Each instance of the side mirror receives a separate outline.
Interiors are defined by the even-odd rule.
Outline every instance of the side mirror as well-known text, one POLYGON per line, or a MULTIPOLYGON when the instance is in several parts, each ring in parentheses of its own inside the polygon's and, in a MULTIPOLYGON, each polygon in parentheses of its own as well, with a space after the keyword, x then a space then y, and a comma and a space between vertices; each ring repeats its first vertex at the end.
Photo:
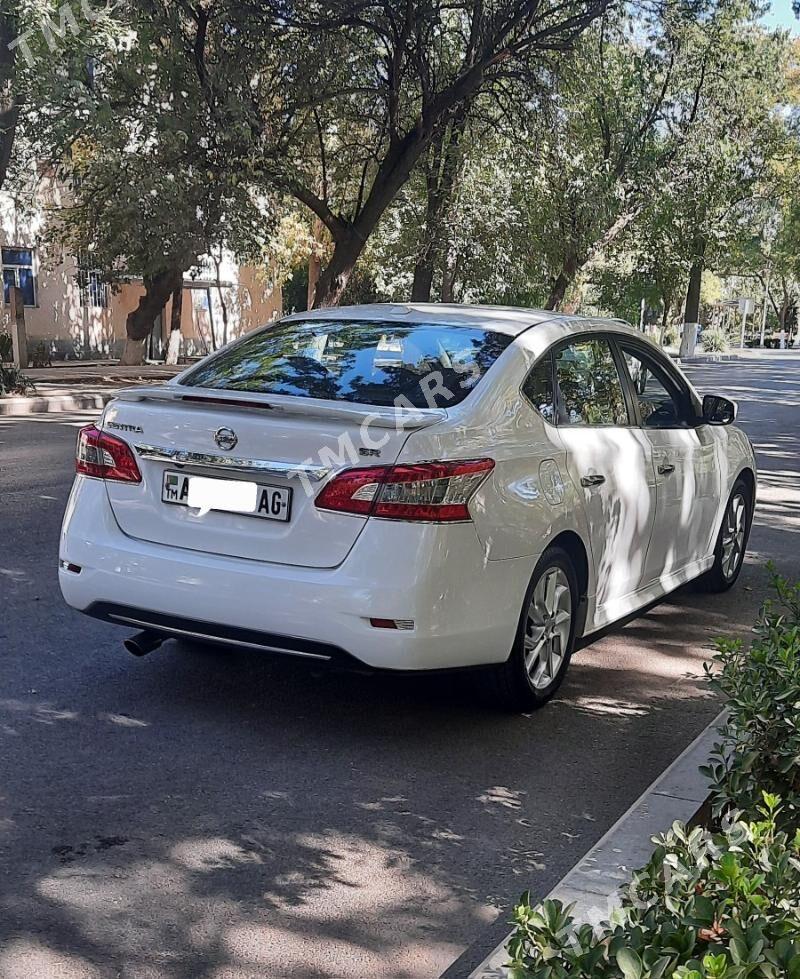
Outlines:
POLYGON ((703 396, 702 408, 704 422, 711 425, 730 425, 735 421, 738 409, 737 403, 723 396, 711 394, 703 396))

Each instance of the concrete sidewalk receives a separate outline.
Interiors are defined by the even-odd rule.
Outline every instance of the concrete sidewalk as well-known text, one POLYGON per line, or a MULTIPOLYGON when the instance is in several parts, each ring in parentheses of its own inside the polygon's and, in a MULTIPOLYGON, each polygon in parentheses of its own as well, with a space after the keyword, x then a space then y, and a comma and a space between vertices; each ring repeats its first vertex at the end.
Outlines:
POLYGON ((187 368, 188 364, 177 365, 149 364, 134 366, 122 366, 114 362, 94 362, 82 361, 61 363, 46 368, 26 369, 24 373, 37 387, 41 384, 53 384, 65 387, 88 384, 108 384, 119 386, 143 382, 169 379, 187 368))
POLYGON ((123 387, 152 383, 168 380, 185 369, 186 365, 172 366, 156 364, 128 367, 110 363, 72 363, 47 368, 26 370, 25 374, 34 385, 34 389, 26 395, 16 395, 0 398, 0 416, 16 416, 45 413, 55 413, 91 409, 101 410, 117 390, 123 387))

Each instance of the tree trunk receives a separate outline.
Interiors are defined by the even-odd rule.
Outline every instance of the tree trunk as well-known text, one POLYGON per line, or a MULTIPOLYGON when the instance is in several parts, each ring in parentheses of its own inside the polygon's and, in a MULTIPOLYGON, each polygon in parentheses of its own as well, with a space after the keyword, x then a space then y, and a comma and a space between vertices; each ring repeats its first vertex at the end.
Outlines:
POLYGON ((424 303, 430 302, 433 284, 434 272, 434 256, 431 249, 426 248, 424 252, 419 256, 415 265, 411 294, 411 302, 424 303))
POLYGON ((316 292, 321 272, 321 262, 319 256, 312 251, 309 256, 308 267, 307 306, 308 310, 314 308, 316 292))
POLYGON ((701 288, 704 265, 702 257, 694 259, 690 272, 686 301, 684 319, 686 323, 698 323, 699 321, 701 288))
POLYGON ((429 149, 426 177, 426 219, 422 234, 421 247, 415 263, 411 294, 411 302, 430 302, 434 275, 438 255, 441 251, 441 224, 440 217, 443 203, 441 166, 443 143, 443 138, 434 142, 429 149))
POLYGON ((323 226, 321 221, 315 215, 312 221, 312 237, 314 244, 309 256, 308 266, 307 309, 313 309, 316 291, 322 267, 318 245, 322 241, 323 231, 323 226))
MULTIPOLYGON (((420 122, 405 137, 392 146, 380 165, 367 199, 355 220, 351 222, 336 218, 326 224, 334 240, 334 251, 329 263, 321 272, 314 298, 314 308, 324 308, 338 305, 357 261, 370 237, 387 208, 407 181, 412 171, 427 148, 433 135, 426 125, 420 122)), ((465 100, 474 92, 465 90, 459 97, 465 100)), ((478 79, 467 80, 476 90, 479 85, 478 79)), ((438 118, 432 109, 430 119, 438 118)))
MULTIPOLYGON (((216 275, 216 284, 222 315, 223 327, 222 344, 227 345, 229 337, 229 323, 228 308, 224 296, 221 278, 221 259, 222 255, 220 251, 220 259, 214 258, 216 275)), ((215 341, 214 345, 215 349, 217 345, 215 341)))
POLYGON ((685 305, 683 334, 681 339, 680 356, 685 357, 690 355, 693 350, 695 335, 695 326, 699 323, 702 277, 704 269, 704 258, 706 243, 704 239, 699 239, 695 242, 694 255, 690 273, 685 305))
POLYGON ((776 309, 778 324, 778 332, 784 331, 786 319, 790 306, 790 296, 786 278, 785 276, 781 275, 781 283, 782 297, 780 307, 776 309))
POLYGON ((173 290, 172 297, 170 320, 170 330, 166 360, 166 364, 178 365, 182 335, 181 328, 183 305, 183 282, 173 290))
POLYGON ((661 326, 659 339, 659 343, 663 348, 669 323, 669 314, 671 306, 670 300, 666 297, 662 296, 663 309, 661 322, 661 326))
POLYGON ((562 268, 554 280, 545 306, 549 310, 559 310, 563 302, 567 291, 573 281, 581 264, 577 256, 569 253, 565 258, 562 268))
POLYGON ((641 211, 641 205, 630 208, 618 216, 600 237, 584 252, 578 253, 576 244, 572 243, 572 251, 566 255, 561 269, 553 282, 545 308, 553 310, 560 309, 568 289, 582 269, 600 257, 605 251, 629 226, 641 211))
POLYGON ((313 308, 327 308, 337 306, 340 302, 354 268, 367 240, 351 227, 336 242, 330 262, 320 273, 314 297, 313 308))
POLYGON ((150 277, 144 277, 144 291, 136 308, 128 314, 126 322, 126 342, 120 364, 127 365, 137 365, 142 363, 144 352, 144 342, 152 330, 155 320, 165 307, 167 301, 176 288, 182 286, 183 272, 179 269, 169 269, 150 277))
POLYGON ((9 48, 9 45, 18 34, 16 17, 7 11, 0 9, 0 189, 3 185, 11 158, 19 113, 19 105, 15 92, 15 84, 16 48, 9 48))
POLYGON ((119 360, 119 365, 124 366, 137 366, 142 364, 144 359, 146 338, 141 340, 137 340, 126 337, 122 353, 119 360))
POLYGON ((463 158, 462 139, 466 127, 467 117, 467 107, 462 105, 455 117, 432 142, 429 148, 426 182, 427 198, 426 219, 421 250, 415 267, 411 301, 430 302, 435 268, 442 263, 447 237, 446 220, 460 176, 463 158))
POLYGON ((443 265, 441 294, 440 298, 442 303, 450 303, 454 302, 455 288, 458 266, 458 256, 454 250, 450 250, 446 256, 443 265))

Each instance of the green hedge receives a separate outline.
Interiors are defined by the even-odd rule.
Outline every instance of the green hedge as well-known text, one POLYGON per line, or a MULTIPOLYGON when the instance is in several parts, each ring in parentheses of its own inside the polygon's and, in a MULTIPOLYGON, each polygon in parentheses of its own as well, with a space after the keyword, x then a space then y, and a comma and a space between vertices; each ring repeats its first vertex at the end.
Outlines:
POLYGON ((35 388, 33 384, 21 371, 14 367, 7 367, 0 364, 0 395, 7 394, 25 394, 28 390, 35 388))
POLYGON ((702 769, 710 778, 714 813, 718 817, 730 809, 751 813, 759 803, 763 791, 780 796, 783 804, 782 819, 789 828, 800 826, 800 656, 800 584, 791 584, 773 572, 773 584, 776 597, 766 603, 754 631, 756 637, 748 649, 739 640, 719 640, 714 663, 706 667, 709 685, 725 699, 729 715, 709 765, 702 769))
POLYGON ((514 979, 743 979, 800 979, 800 675, 800 588, 772 573, 777 598, 765 604, 755 630, 756 638, 747 650, 739 641, 719 641, 714 663, 707 666, 708 684, 726 699, 729 714, 709 766, 714 827, 690 829, 677 822, 667 834, 654 838, 654 854, 646 867, 635 873, 618 909, 599 928, 574 924, 570 908, 549 900, 533 908, 526 894, 514 911, 515 932, 508 947, 514 979))

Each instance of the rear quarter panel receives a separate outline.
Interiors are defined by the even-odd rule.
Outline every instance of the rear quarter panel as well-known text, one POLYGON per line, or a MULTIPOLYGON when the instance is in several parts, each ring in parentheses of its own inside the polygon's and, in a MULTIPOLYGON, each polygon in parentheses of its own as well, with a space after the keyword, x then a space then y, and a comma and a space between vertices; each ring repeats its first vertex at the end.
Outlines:
POLYGON ((449 413, 447 421, 412 434, 404 445, 399 462, 491 457, 496 467, 472 499, 470 509, 487 560, 496 561, 529 557, 531 570, 550 541, 562 530, 575 531, 588 546, 584 512, 565 467, 565 454, 555 427, 549 425, 520 393, 520 387, 534 361, 536 353, 519 338, 502 355, 473 394, 449 413))

